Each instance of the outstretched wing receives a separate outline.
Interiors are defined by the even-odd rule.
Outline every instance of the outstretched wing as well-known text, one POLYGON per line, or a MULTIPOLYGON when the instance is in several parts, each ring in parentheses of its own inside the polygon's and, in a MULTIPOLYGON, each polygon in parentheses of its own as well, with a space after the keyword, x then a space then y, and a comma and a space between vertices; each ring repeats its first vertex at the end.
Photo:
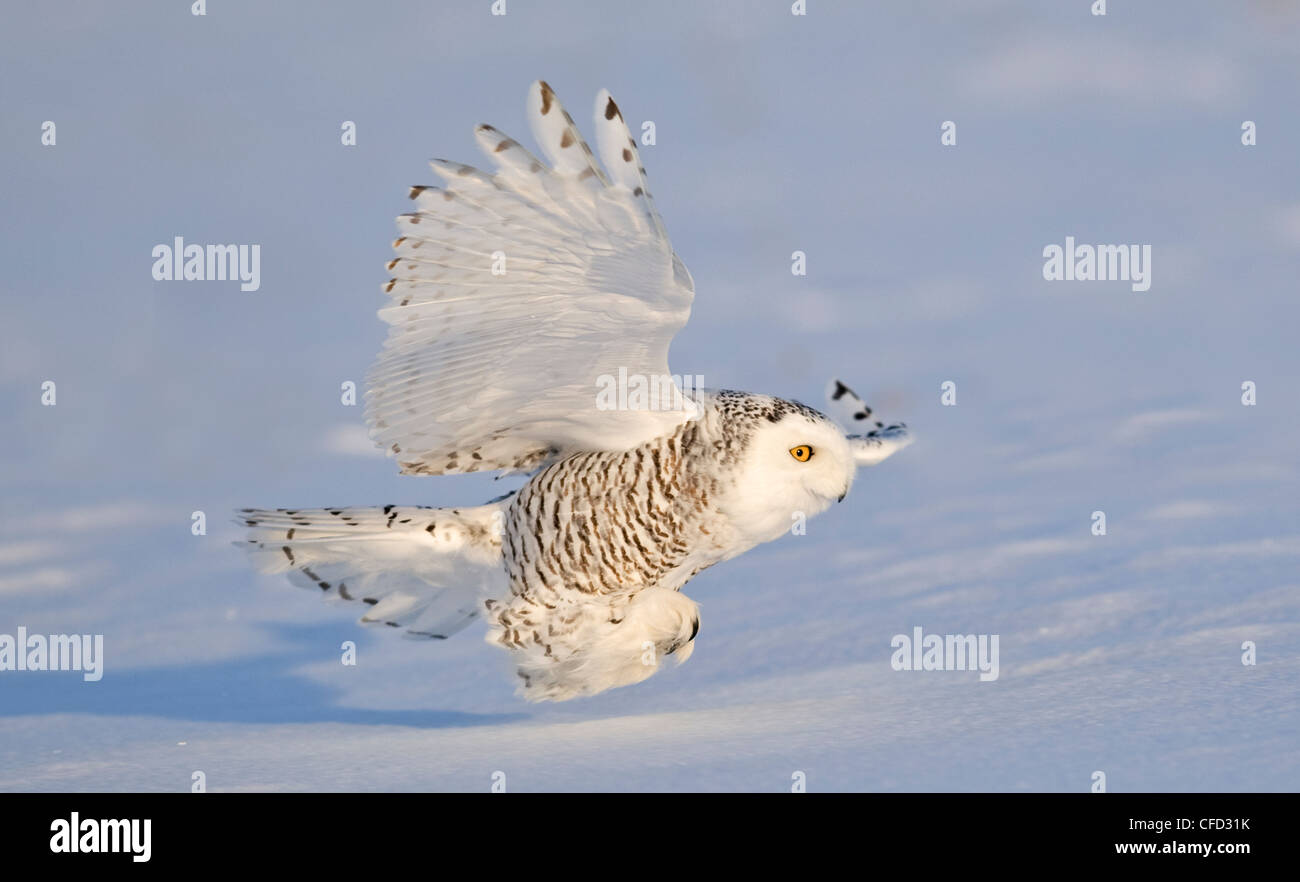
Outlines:
POLYGON ((837 379, 832 379, 828 385, 826 392, 829 413, 837 422, 851 429, 859 427, 869 429, 865 433, 847 435, 856 462, 860 466, 875 465, 907 446, 914 440, 905 423, 900 422, 888 424, 876 418, 873 412, 854 391, 837 379))
POLYGON ((537 81, 530 90, 526 111, 548 164, 490 125, 476 128, 478 143, 495 165, 494 174, 438 159, 431 163, 445 184, 411 189, 416 211, 399 217, 391 280, 384 286, 392 302, 378 313, 391 329, 368 381, 367 414, 371 437, 398 460, 402 472, 428 475, 502 469, 531 469, 558 451, 625 449, 670 432, 699 411, 692 402, 670 392, 637 409, 609 409, 619 398, 607 394, 620 377, 641 377, 663 391, 670 340, 688 319, 694 290, 690 275, 673 251, 650 196, 636 146, 613 99, 603 90, 596 100, 597 148, 606 168, 603 172, 549 85, 537 81))

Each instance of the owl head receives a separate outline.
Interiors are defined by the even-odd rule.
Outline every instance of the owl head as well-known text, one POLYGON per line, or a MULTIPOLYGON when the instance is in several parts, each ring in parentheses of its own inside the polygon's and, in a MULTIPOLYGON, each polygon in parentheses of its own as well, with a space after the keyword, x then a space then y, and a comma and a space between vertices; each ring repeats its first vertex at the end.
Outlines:
POLYGON ((720 505, 736 527, 754 542, 767 542, 790 530, 793 524, 819 513, 849 493, 857 468, 853 443, 841 427, 827 416, 803 404, 764 396, 749 396, 748 407, 732 409, 745 416, 733 416, 735 435, 746 439, 735 461, 735 484, 720 505))

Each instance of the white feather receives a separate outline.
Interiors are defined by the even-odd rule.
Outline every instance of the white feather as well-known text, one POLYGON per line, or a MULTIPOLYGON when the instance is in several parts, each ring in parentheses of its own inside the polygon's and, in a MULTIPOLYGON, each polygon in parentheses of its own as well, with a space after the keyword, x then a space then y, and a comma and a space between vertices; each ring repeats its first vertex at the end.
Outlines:
POLYGON ((366 607, 360 622, 402 628, 411 637, 444 638, 464 627, 480 614, 482 599, 505 590, 505 579, 501 569, 500 504, 461 509, 435 509, 422 507, 346 508, 290 510, 241 510, 238 522, 250 529, 244 545, 262 572, 287 572, 293 582, 335 601, 350 601, 366 607))
POLYGON ((887 423, 879 419, 855 392, 837 379, 833 379, 827 384, 826 397, 830 415, 845 427, 865 429, 867 431, 847 435, 856 464, 860 466, 872 466, 911 444, 914 439, 904 422, 887 423))
POLYGON ((670 377, 667 355, 670 340, 688 319, 694 289, 689 274, 673 253, 645 189, 639 160, 622 161, 621 145, 631 140, 621 118, 597 120, 604 153, 611 138, 620 139, 617 177, 597 173, 586 143, 573 140, 573 124, 549 88, 538 82, 529 94, 529 113, 551 169, 499 130, 479 126, 477 140, 499 169, 493 174, 440 159, 432 162, 445 185, 411 190, 417 211, 401 218, 388 291, 393 304, 379 313, 391 330, 370 376, 366 411, 372 438, 398 460, 403 472, 425 474, 533 468, 553 452, 624 449, 668 433, 694 414, 690 409, 601 411, 595 406, 599 378, 619 374, 670 377))

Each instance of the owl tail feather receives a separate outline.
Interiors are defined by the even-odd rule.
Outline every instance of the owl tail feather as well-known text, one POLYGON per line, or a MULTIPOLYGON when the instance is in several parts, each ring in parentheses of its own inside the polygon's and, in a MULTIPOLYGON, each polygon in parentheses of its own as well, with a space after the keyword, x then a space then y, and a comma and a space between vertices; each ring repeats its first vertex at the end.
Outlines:
POLYGON ((405 629, 405 637, 443 639, 465 627, 483 612, 483 600, 505 590, 501 537, 504 511, 501 501, 482 506, 456 509, 402 506, 286 510, 242 509, 237 514, 237 523, 248 528, 246 541, 237 544, 249 552, 255 566, 264 573, 287 572, 291 582, 314 590, 333 601, 350 601, 367 606, 360 622, 405 629))

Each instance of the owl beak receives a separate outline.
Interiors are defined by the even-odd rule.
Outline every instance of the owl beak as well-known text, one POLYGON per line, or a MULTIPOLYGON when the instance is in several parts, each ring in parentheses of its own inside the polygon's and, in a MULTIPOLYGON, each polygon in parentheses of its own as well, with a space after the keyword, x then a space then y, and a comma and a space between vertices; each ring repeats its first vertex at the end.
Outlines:
POLYGON ((837 501, 842 503, 847 495, 847 488, 845 492, 841 493, 837 499, 837 501))

